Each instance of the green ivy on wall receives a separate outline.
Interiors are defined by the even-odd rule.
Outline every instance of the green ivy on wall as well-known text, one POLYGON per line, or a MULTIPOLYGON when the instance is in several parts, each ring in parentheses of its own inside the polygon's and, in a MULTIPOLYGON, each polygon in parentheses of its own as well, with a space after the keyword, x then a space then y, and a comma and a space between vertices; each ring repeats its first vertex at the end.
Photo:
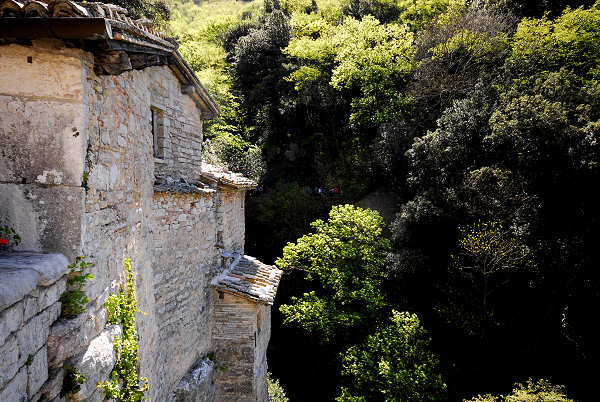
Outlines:
POLYGON ((118 292, 109 296, 105 304, 108 314, 108 323, 112 325, 120 325, 122 329, 122 336, 116 338, 114 344, 116 356, 116 362, 111 374, 110 381, 100 382, 97 386, 104 389, 107 399, 113 399, 120 402, 136 402, 141 401, 149 387, 148 379, 144 377, 139 377, 138 368, 138 343, 139 337, 135 328, 135 316, 137 312, 141 312, 138 308, 135 290, 134 276, 131 269, 131 262, 129 258, 124 258, 125 284, 121 284, 118 292))

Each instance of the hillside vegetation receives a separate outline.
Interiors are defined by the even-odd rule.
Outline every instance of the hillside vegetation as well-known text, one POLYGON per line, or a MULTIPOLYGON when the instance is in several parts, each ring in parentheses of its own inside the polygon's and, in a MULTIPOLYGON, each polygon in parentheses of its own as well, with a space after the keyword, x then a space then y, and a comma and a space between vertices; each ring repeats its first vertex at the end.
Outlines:
POLYGON ((248 2, 220 0, 195 3, 176 1, 171 14, 171 29, 180 37, 180 50, 222 108, 222 116, 206 126, 205 158, 258 179, 265 191, 248 197, 247 252, 276 263, 287 272, 280 289, 269 358, 270 366, 292 400, 486 400, 595 400, 594 363, 600 357, 594 311, 600 304, 600 250, 597 246, 600 166, 600 1, 447 0, 271 0, 248 2), (371 190, 383 187, 398 194, 401 200, 395 220, 384 230, 381 218, 371 211, 331 205, 353 202, 371 190))

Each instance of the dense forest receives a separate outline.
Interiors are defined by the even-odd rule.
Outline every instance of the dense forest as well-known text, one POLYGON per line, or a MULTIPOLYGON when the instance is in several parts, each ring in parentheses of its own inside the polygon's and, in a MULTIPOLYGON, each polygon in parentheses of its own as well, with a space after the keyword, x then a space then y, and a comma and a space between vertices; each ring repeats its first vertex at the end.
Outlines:
POLYGON ((600 356, 594 311, 600 306, 600 253, 597 241, 600 159, 600 1, 445 0, 270 0, 247 2, 229 0, 175 1, 170 14, 156 3, 150 10, 180 40, 180 50, 222 108, 221 117, 206 125, 204 158, 257 179, 261 187, 248 197, 246 251, 285 270, 274 311, 269 367, 292 401, 338 400, 343 401, 501 400, 520 401, 596 400, 595 364, 600 356), (365 195, 381 188, 398 196, 395 218, 387 226, 377 212, 352 206, 365 195))

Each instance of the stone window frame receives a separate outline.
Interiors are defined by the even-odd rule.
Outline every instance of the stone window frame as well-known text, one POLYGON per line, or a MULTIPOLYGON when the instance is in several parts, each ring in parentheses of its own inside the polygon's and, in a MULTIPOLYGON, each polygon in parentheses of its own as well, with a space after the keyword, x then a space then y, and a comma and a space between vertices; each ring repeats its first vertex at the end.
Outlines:
POLYGON ((161 161, 165 159, 166 132, 165 127, 165 112, 160 108, 155 106, 151 106, 151 130, 153 142, 153 154, 154 158, 161 161))

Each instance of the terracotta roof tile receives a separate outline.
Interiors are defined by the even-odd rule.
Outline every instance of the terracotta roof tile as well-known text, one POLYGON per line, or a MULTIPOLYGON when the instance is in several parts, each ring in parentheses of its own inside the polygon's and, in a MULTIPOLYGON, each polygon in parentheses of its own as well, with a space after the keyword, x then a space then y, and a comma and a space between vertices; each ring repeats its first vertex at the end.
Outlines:
POLYGON ((264 264, 255 258, 248 256, 244 256, 235 262, 211 283, 218 290, 234 294, 263 304, 272 305, 283 272, 274 266, 264 264))

